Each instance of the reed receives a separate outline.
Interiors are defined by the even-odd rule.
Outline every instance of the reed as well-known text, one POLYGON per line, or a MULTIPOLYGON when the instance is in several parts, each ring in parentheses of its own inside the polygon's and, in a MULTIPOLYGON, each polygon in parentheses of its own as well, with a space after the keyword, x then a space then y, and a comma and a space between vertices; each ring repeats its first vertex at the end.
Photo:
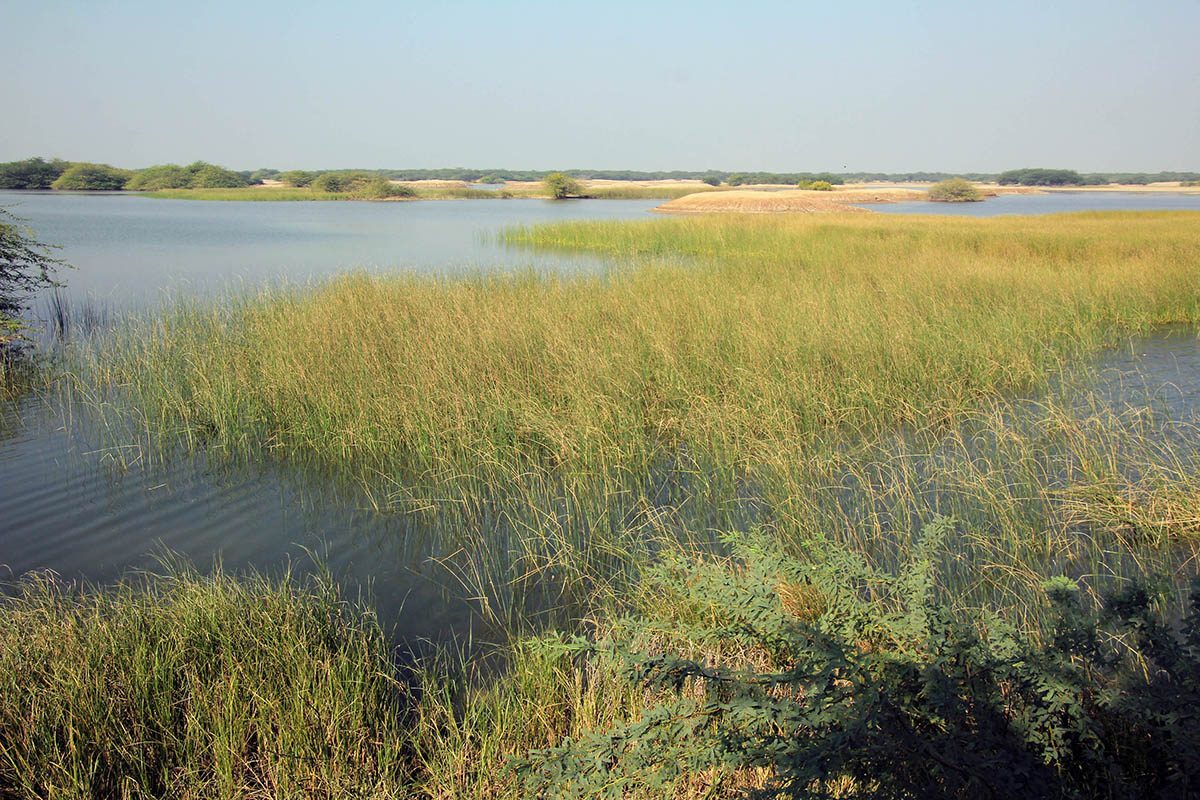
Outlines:
POLYGON ((386 796, 403 778, 407 689, 393 674, 384 637, 370 613, 342 603, 331 583, 319 576, 304 583, 253 576, 237 579, 219 573, 207 579, 176 561, 165 575, 130 581, 106 591, 65 587, 48 576, 29 576, 14 588, 17 593, 0 601, 0 795, 29 798, 386 796))
POLYGON ((925 431, 929 437, 988 427, 978 416, 1000 397, 1046 391, 1050 377, 1103 345, 1165 323, 1200 321, 1195 265, 1200 262, 1200 218, 1190 213, 1124 213, 982 220, 877 216, 671 219, 640 223, 566 223, 508 232, 511 244, 600 251, 614 260, 608 273, 568 277, 532 273, 449 278, 349 275, 312 288, 270 291, 217 304, 184 303, 103 337, 75 369, 75 387, 114 417, 114 429, 145 438, 144 454, 178 444, 250 460, 266 456, 319 463, 370 488, 378 503, 420 517, 464 555, 446 562, 455 579, 488 600, 497 624, 519 628, 532 607, 588 608, 621 598, 620 586, 665 547, 705 550, 720 532, 769 522, 792 538, 831 529, 881 556, 949 497, 965 498, 958 513, 1016 538, 1006 555, 982 545, 961 583, 988 589, 963 595, 1017 606, 1052 563, 1026 569, 1031 543, 1029 530, 1045 530, 1050 495, 1070 487, 1030 474, 1012 476, 1010 467, 1040 463, 1039 434, 1030 431, 1019 448, 948 468, 945 492, 905 471, 880 471, 881 445, 897 430, 925 431), (848 506, 807 490, 852 478, 864 488, 848 506), (1039 481, 1035 504, 1004 489, 1003 478, 1039 481), (988 558, 996 559, 990 578, 980 577, 988 558))
MULTIPOLYGON (((685 621, 712 612, 683 597, 666 596, 645 576, 660 566, 727 557, 727 543, 752 531, 798 553, 814 540, 849 549, 874 568, 895 573, 912 560, 918 533, 935 515, 950 521, 952 546, 940 553, 938 593, 951 608, 984 609, 1030 631, 1045 628, 1044 581, 1069 575, 1091 599, 1140 575, 1166 576, 1156 603, 1177 606, 1200 549, 1194 506, 1200 491, 1197 418, 1178 413, 1133 379, 1115 405, 1087 364, 1103 347, 1169 323, 1200 323, 1200 214, 1122 213, 986 220, 883 216, 664 219, 645 223, 565 223, 507 232, 512 245, 603 252, 613 263, 604 274, 425 277, 349 275, 315 286, 232 297, 218 305, 187 301, 104 333, 75 351, 62 391, 102 415, 115 442, 138 441, 142 458, 182 446, 249 460, 267 457, 314 462, 359 482, 385 506, 420 519, 445 543, 443 565, 512 639, 500 649, 504 669, 485 678, 476 661, 428 661, 403 730, 380 728, 404 743, 402 768, 363 767, 371 775, 401 775, 405 795, 520 797, 520 787, 498 766, 505 758, 632 719, 654 696, 622 686, 612 665, 571 660, 557 636, 523 637, 546 626, 603 635, 624 612, 654 608, 658 618, 685 621)), ((56 610, 36 618, 6 613, 14 654, 36 629, 76 606, 57 599, 20 607, 56 610)), ((819 613, 822 587, 779 587, 784 604, 794 614, 819 613)), ((226 621, 245 616, 266 632, 303 613, 261 619, 235 603, 226 621)), ((737 666, 757 656, 715 648, 692 655, 737 666)), ((692 774, 675 796, 700 795, 719 781, 692 774)), ((179 631, 208 630, 210 616, 177 616, 179 631)), ((117 594, 130 609, 159 607, 135 594, 117 594)), ((340 707, 328 691, 310 700, 314 709, 340 707)), ((394 750, 358 749, 390 764, 394 750)), ((649 649, 672 631, 644 631, 649 649)), ((723 776, 720 791, 734 791, 740 776, 723 776)), ((92 675, 76 660, 63 675, 92 675)), ((78 627, 105 630, 104 614, 78 627)), ((47 708, 74 707, 57 695, 47 708)))

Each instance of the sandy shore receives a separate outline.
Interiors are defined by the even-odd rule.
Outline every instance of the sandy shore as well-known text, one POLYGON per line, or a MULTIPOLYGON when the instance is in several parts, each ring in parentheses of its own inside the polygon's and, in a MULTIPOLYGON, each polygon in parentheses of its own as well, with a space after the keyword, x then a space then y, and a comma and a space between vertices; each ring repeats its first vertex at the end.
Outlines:
POLYGON ((664 213, 830 213, 872 213, 865 209, 855 207, 850 203, 879 202, 901 202, 901 199, 889 199, 904 194, 923 195, 923 193, 900 189, 871 190, 863 192, 826 192, 790 189, 781 191, 737 190, 691 194, 663 204, 652 210, 664 213), (888 199, 862 199, 866 195, 888 199))

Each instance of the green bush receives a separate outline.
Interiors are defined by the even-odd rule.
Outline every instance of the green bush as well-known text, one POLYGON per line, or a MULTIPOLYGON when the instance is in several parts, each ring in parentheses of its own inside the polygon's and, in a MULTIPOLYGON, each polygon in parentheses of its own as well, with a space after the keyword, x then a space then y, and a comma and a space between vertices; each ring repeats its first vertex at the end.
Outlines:
POLYGON ((278 179, 283 182, 295 187, 299 187, 310 186, 318 176, 318 173, 301 170, 289 170, 278 175, 278 179))
POLYGON ((190 188, 237 188, 247 186, 249 182, 242 175, 215 165, 198 162, 187 168, 191 173, 190 188))
POLYGON ((130 178, 125 185, 125 189, 135 191, 152 191, 164 189, 187 188, 191 186, 192 174, 184 167, 173 164, 163 164, 149 167, 139 171, 130 178))
POLYGON ((543 186, 546 192, 554 199, 564 199, 570 197, 579 197, 583 195, 584 191, 581 183, 561 172, 554 172, 546 176, 543 180, 543 186))
POLYGON ((378 175, 364 172, 345 173, 331 172, 322 174, 313 180, 311 184, 314 191, 335 194, 347 194, 353 199, 377 199, 413 197, 417 194, 411 187, 391 184, 388 180, 378 175))
POLYGON ((961 178, 953 178, 933 184, 928 191, 928 200, 935 202, 978 202, 984 199, 982 194, 976 186, 961 178))
MULTIPOLYGON (((33 238, 32 232, 21 224, 22 220, 0 206, 0 359, 5 358, 8 349, 21 340, 26 327, 20 320, 29 295, 40 290, 61 285, 54 280, 55 271, 67 264, 50 256, 50 249, 33 238)), ((0 373, 7 372, 0 363, 0 373)))
POLYGON ((52 183, 51 188, 57 190, 92 191, 110 191, 121 190, 132 175, 131 171, 118 169, 106 164, 82 163, 74 163, 52 183))
POLYGON ((832 186, 828 181, 820 180, 816 180, 811 182, 810 186, 808 188, 815 191, 832 191, 832 186))
POLYGON ((695 563, 670 559, 651 579, 658 616, 619 624, 612 643, 574 645, 584 657, 606 653, 624 660, 629 678, 666 698, 631 724, 534 753, 516 766, 533 795, 620 797, 639 789, 664 797, 681 777, 707 770, 766 770, 769 776, 755 797, 824 797, 836 787, 877 798, 1085 798, 1192 797, 1200 786, 1200 578, 1192 586, 1191 611, 1177 632, 1152 611, 1148 594, 1135 584, 1111 598, 1103 614, 1083 611, 1074 582, 1058 577, 1045 585, 1058 621, 1043 637, 1022 632, 986 612, 953 611, 936 589, 950 523, 941 519, 925 529, 911 562, 893 576, 867 564, 858 554, 819 542, 809 542, 800 558, 785 555, 767 536, 729 539, 735 559, 695 563), (724 667, 695 656, 696 652, 724 654, 724 667), (644 651, 645 631, 659 631, 654 651, 644 651))
POLYGON ((42 158, 36 157, 14 162, 0 163, 0 189, 30 190, 49 189, 53 183, 69 166, 67 162, 56 159, 46 162, 42 158))

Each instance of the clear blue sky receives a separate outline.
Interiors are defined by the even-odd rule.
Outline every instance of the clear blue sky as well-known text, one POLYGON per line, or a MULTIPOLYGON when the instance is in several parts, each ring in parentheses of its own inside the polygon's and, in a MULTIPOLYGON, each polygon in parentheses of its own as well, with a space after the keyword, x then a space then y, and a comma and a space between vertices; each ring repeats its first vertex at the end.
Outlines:
POLYGON ((1067 167, 1083 171, 1200 170, 1200 1, 1126 2, 1039 0, 1035 2, 659 2, 372 2, 93 0, 1 0, 0 161, 38 155, 107 162, 126 167, 204 159, 235 168, 470 167, 885 171, 994 171, 1023 166, 1067 167))

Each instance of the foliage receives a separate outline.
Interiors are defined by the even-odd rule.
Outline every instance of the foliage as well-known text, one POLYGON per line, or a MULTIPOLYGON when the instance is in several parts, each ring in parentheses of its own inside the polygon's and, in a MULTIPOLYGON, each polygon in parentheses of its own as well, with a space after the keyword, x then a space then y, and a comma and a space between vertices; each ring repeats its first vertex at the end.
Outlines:
POLYGON ((977 202, 983 200, 983 194, 971 183, 961 178, 953 178, 936 183, 928 189, 928 200, 935 202, 977 202))
POLYGON ((393 184, 378 175, 365 172, 331 172, 322 174, 312 181, 311 188, 317 192, 348 195, 352 199, 378 199, 412 197, 416 194, 411 187, 393 184))
POLYGON ((262 168, 251 172, 247 178, 249 185, 262 185, 266 179, 277 179, 280 173, 279 170, 266 168, 262 168))
POLYGON ((318 173, 309 171, 299 170, 290 170, 279 174, 278 179, 285 183, 295 187, 305 187, 311 185, 314 180, 318 177, 318 173))
POLYGON ((810 183, 808 187, 810 190, 817 191, 831 191, 833 187, 828 181, 820 180, 815 180, 810 183))
POLYGON ((187 168, 174 164, 164 164, 149 167, 139 171, 126 182, 124 188, 133 191, 152 191, 164 189, 190 188, 192 180, 192 174, 187 168))
POLYGON ((57 159, 46 162, 40 156, 19 161, 0 163, 0 189, 17 190, 30 190, 49 189, 53 183, 69 166, 67 162, 57 159))
POLYGON ((101 591, 66 588, 49 576, 30 575, 0 598, 0 797, 89 799, 121 797, 394 797, 402 777, 407 696, 390 663, 389 647, 372 613, 344 601, 326 578, 204 577, 182 564, 168 563, 167 575, 147 577, 101 591))
POLYGON ((561 172, 555 172, 547 175, 543 180, 543 188, 553 199, 564 199, 570 197, 578 197, 583 195, 584 191, 581 183, 561 172))
POLYGON ((231 188, 248 186, 248 180, 238 173, 225 169, 221 167, 203 162, 196 162, 187 168, 191 175, 190 188, 231 188))
POLYGON ((1077 171, 1061 169, 1031 168, 1024 168, 1001 173, 996 180, 1001 185, 1054 186, 1069 185, 1081 185, 1085 183, 1085 179, 1077 171))
POLYGON ((36 241, 29 229, 20 224, 22 220, 0 206, 0 350, 18 339, 22 326, 18 319, 23 310, 28 295, 39 290, 61 285, 54 280, 55 271, 64 266, 64 262, 49 255, 49 247, 36 241))
POLYGON ((125 184, 124 189, 136 191, 156 191, 170 189, 232 188, 248 186, 249 180, 241 174, 201 161, 197 161, 185 167, 173 164, 156 165, 137 172, 125 184))
POLYGON ((710 186, 719 186, 721 183, 721 179, 716 176, 710 175, 702 178, 701 180, 706 184, 710 186))
POLYGON ((74 163, 61 174, 50 187, 56 190, 89 191, 114 191, 123 189, 126 182, 132 175, 132 171, 119 169, 105 164, 83 163, 74 163))
POLYGON ((633 722, 534 753, 517 765, 531 795, 621 797, 637 788, 663 795, 683 775, 713 768, 765 770, 768 778, 752 797, 826 797, 836 787, 874 798, 1094 798, 1187 797, 1200 790, 1200 743, 1194 735, 1200 712, 1200 577, 1193 583, 1190 613, 1178 634, 1152 611, 1148 593, 1136 583, 1111 597, 1103 615, 1084 613, 1074 581, 1059 577, 1045 584, 1058 621, 1044 640, 1021 632, 989 613, 952 611, 937 589, 944 539, 952 524, 940 518, 924 530, 911 562, 894 575, 870 566, 861 556, 818 540, 807 542, 799 558, 787 556, 770 537, 728 538, 734 560, 690 565, 676 559, 653 574, 651 591, 697 612, 624 621, 610 643, 576 642, 576 653, 613 652, 625 661, 630 681, 664 693, 666 699, 633 722), (719 666, 683 653, 683 649, 747 653, 739 665, 719 666), (634 646, 644 630, 667 631, 666 642, 654 653, 634 646))

